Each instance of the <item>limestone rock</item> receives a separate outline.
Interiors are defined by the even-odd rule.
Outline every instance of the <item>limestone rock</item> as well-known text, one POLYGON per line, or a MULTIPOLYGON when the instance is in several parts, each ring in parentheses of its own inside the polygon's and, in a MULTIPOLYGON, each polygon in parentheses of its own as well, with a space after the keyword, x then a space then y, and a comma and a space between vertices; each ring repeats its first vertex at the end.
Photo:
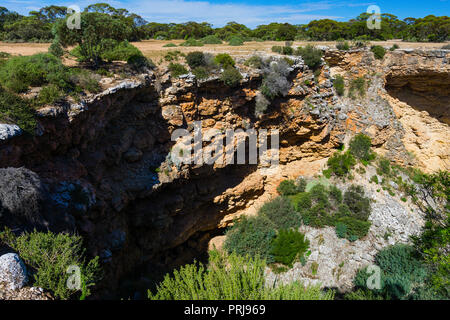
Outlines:
POLYGON ((18 255, 14 253, 8 253, 0 256, 0 282, 6 282, 11 290, 15 290, 20 289, 26 284, 28 280, 27 273, 25 265, 18 255))

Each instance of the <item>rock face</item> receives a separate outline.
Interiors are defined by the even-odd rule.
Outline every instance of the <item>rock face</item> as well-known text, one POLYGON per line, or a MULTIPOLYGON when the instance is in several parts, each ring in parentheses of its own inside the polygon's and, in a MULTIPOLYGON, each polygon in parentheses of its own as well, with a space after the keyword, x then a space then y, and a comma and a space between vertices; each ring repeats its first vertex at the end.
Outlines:
POLYGON ((19 126, 15 125, 5 124, 0 124, 0 140, 6 140, 12 138, 21 134, 23 132, 22 131, 19 126))
POLYGON ((0 282, 4 282, 8 285, 9 289, 14 290, 20 289, 26 284, 28 280, 27 273, 25 265, 18 255, 14 253, 8 253, 0 256, 0 282))
MULTIPOLYGON (((370 50, 344 52, 327 50, 324 57, 330 66, 324 65, 316 76, 297 57, 289 70, 288 80, 290 87, 286 95, 274 98, 264 115, 255 116, 255 104, 262 78, 262 71, 249 68, 238 62, 237 67, 244 76, 239 86, 228 88, 216 76, 197 82, 193 76, 173 80, 168 73, 144 75, 115 86, 78 104, 65 107, 48 107, 38 111, 40 134, 34 137, 9 134, 0 140, 0 167, 18 174, 22 167, 31 172, 25 182, 17 185, 0 185, 0 221, 11 221, 12 211, 6 195, 15 192, 23 199, 33 200, 34 195, 42 197, 45 206, 23 215, 27 219, 34 217, 50 228, 79 232, 85 239, 90 255, 100 255, 105 265, 105 279, 98 292, 114 292, 121 279, 139 269, 152 271, 157 267, 169 268, 188 261, 205 250, 209 239, 243 213, 256 211, 261 202, 276 194, 276 186, 283 178, 319 172, 327 157, 359 131, 369 134, 377 151, 399 163, 420 165, 429 171, 447 167, 449 154, 447 144, 448 126, 433 130, 433 143, 424 141, 431 133, 427 132, 415 141, 406 116, 412 107, 399 108, 384 87, 387 73, 406 64, 413 55, 405 52, 388 53, 384 63, 374 59, 370 50), (260 164, 231 165, 175 164, 170 155, 175 142, 170 138, 177 128, 193 132, 197 121, 202 121, 202 134, 213 128, 218 132, 217 139, 222 139, 227 129, 279 129, 280 152, 280 166, 274 168, 260 164), (353 77, 364 76, 368 84, 366 96, 355 99, 336 95, 331 79, 337 74, 344 74, 348 86, 353 77), (413 143, 432 160, 410 157, 413 143), (436 147, 438 141, 444 141, 440 148, 436 147)), ((430 61, 447 57, 431 57, 417 51, 416 56, 423 60, 424 69, 434 67, 430 61)), ((387 222, 381 210, 378 219, 382 229, 387 222)), ((415 222, 410 223, 411 230, 415 230, 415 222)), ((334 241, 330 233, 327 239, 334 241)))

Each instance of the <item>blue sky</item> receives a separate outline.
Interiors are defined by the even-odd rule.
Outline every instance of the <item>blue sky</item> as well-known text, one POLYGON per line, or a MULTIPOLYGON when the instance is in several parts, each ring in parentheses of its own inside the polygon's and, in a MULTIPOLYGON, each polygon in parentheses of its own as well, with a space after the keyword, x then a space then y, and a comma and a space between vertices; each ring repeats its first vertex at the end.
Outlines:
POLYGON ((382 12, 392 13, 402 19, 408 17, 422 17, 430 14, 439 15, 450 15, 450 0, 444 0, 380 0, 376 1, 356 0, 344 1, 338 0, 334 1, 318 0, 299 1, 287 0, 283 1, 263 0, 258 1, 242 0, 134 0, 95 1, 39 0, 34 1, 28 0, 3 0, 1 5, 18 12, 24 14, 50 4, 63 5, 77 5, 83 9, 88 4, 99 2, 106 2, 117 8, 125 8, 142 16, 148 21, 165 22, 178 22, 194 21, 201 22, 206 21, 211 23, 216 27, 222 26, 229 21, 236 21, 251 27, 272 22, 288 22, 294 24, 303 24, 315 19, 329 18, 341 21, 346 21, 365 11, 369 5, 378 5, 382 12))

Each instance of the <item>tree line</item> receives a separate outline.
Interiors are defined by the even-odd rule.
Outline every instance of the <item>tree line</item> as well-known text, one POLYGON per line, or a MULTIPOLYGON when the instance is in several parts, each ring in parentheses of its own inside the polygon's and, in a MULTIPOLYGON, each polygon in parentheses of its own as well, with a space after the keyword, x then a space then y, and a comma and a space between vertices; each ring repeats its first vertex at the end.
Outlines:
MULTIPOLYGON (((150 39, 159 39, 164 40, 193 38, 198 39, 213 35, 225 41, 237 36, 246 41, 255 40, 259 41, 270 40, 287 41, 298 40, 331 41, 342 39, 352 40, 357 39, 376 40, 402 39, 406 41, 419 41, 442 42, 450 40, 450 18, 446 16, 437 16, 431 15, 421 18, 408 18, 401 20, 395 15, 385 13, 381 15, 381 29, 375 29, 371 30, 367 28, 367 20, 371 14, 363 13, 355 18, 345 22, 336 21, 328 19, 314 20, 306 24, 293 25, 288 23, 272 23, 264 25, 260 25, 253 29, 236 22, 229 22, 223 27, 215 28, 207 22, 165 23, 149 22, 140 16, 125 9, 117 9, 106 3, 98 3, 87 6, 81 14, 95 13, 105 16, 110 16, 104 21, 115 26, 120 26, 124 28, 121 32, 129 42, 150 39)), ((67 7, 51 5, 44 7, 37 11, 31 11, 26 17, 4 7, 0 7, 0 40, 18 42, 50 42, 54 37, 54 31, 56 23, 67 18, 67 7)))

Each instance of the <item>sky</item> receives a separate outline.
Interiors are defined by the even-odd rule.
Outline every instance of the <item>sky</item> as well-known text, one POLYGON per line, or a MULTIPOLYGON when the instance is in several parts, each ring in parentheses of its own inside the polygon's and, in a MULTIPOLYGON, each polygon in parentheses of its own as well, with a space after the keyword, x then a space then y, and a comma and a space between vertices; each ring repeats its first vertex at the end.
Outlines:
POLYGON ((177 23, 191 21, 212 23, 214 27, 220 27, 231 21, 242 23, 252 28, 258 25, 273 22, 287 22, 293 24, 304 24, 312 20, 329 18, 340 21, 346 21, 357 16, 362 12, 366 12, 369 5, 377 5, 383 13, 391 13, 402 19, 409 17, 423 17, 431 14, 439 16, 450 15, 450 0, 379 0, 375 1, 357 0, 344 1, 340 0, 333 1, 319 0, 296 1, 290 0, 281 1, 267 0, 254 1, 248 0, 118 0, 111 1, 103 0, 83 0, 79 1, 73 0, 34 0, 2 0, 1 6, 5 6, 9 9, 24 14, 48 5, 77 5, 82 9, 87 5, 98 2, 105 2, 117 8, 125 8, 130 11, 138 14, 148 21, 165 23, 172 22, 177 23))

